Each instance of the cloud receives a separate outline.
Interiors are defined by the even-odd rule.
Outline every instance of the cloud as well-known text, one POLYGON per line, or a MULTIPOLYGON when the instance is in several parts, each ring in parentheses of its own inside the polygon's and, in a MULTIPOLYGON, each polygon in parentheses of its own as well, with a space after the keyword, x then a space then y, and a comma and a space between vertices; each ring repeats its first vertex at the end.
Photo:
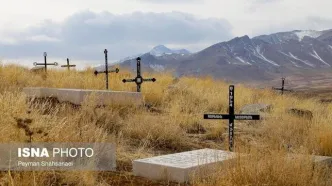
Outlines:
POLYGON ((288 20, 288 21, 281 24, 277 22, 269 22, 263 23, 267 26, 264 28, 257 29, 257 30, 253 29, 253 33, 255 33, 251 35, 254 36, 265 34, 269 34, 272 33, 289 31, 298 30, 318 30, 318 31, 331 29, 332 21, 332 19, 329 19, 316 16, 309 16, 300 19, 288 20))
POLYGON ((141 2, 149 3, 164 4, 172 4, 176 3, 174 4, 189 3, 202 3, 205 1, 201 0, 138 0, 141 2))
POLYGON ((88 11, 83 11, 72 15, 61 22, 55 22, 51 20, 46 20, 35 26, 29 27, 22 31, 6 33, 0 40, 0 56, 10 57, 33 56, 40 55, 45 51, 56 56, 71 56, 82 59, 102 59, 102 52, 104 48, 108 48, 111 59, 118 59, 134 54, 149 51, 150 47, 158 44, 181 45, 190 46, 191 44, 196 46, 200 43, 204 44, 208 43, 212 44, 232 38, 231 30, 231 26, 226 20, 214 18, 200 19, 190 14, 178 12, 158 13, 147 13, 137 12, 129 14, 116 15, 108 12, 95 13, 88 11))

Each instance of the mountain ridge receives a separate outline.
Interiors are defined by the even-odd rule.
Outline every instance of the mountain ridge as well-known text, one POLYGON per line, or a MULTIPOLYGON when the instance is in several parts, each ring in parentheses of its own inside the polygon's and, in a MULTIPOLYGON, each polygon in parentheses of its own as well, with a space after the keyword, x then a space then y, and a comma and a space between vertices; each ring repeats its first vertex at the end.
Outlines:
MULTIPOLYGON (((210 75, 214 77, 238 81, 257 80, 268 80, 285 75, 310 69, 320 69, 331 68, 332 64, 332 29, 320 31, 310 30, 295 30, 288 32, 280 32, 267 35, 262 35, 251 38, 247 35, 236 37, 228 41, 225 41, 214 44, 198 52, 187 55, 180 55, 176 54, 159 56, 155 56, 147 53, 141 56, 142 60, 142 65, 147 71, 154 70, 154 66, 158 66, 158 71, 162 71, 159 69, 169 70, 173 69, 178 76, 185 75, 194 75, 201 76, 210 75)), ((130 59, 121 64, 124 67, 129 67, 135 70, 135 59, 130 59)))

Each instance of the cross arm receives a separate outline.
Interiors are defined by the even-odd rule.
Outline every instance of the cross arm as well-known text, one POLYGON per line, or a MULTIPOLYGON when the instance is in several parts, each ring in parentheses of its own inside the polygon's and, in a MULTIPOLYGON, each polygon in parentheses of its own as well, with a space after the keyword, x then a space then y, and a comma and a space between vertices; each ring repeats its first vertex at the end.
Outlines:
POLYGON ((230 116, 226 114, 204 114, 204 119, 230 119, 230 116))
POLYGON ((281 90, 286 91, 293 92, 293 90, 285 89, 272 87, 273 90, 281 90))
MULTIPOLYGON (((96 75, 100 73, 106 73, 106 71, 99 71, 95 70, 94 73, 96 75)), ((118 73, 119 71, 119 69, 117 68, 115 70, 111 70, 107 71, 110 73, 114 72, 118 73)))
POLYGON ((146 78, 148 79, 143 79, 143 81, 150 81, 155 82, 157 80, 154 78, 146 78))
POLYGON ((45 63, 40 63, 34 62, 33 64, 34 66, 41 65, 45 65, 45 63))
POLYGON ((52 63, 46 63, 46 65, 51 65, 58 66, 58 63, 56 62, 52 63))
POLYGON ((251 115, 241 114, 237 114, 236 116, 235 114, 235 119, 238 120, 260 120, 260 115, 251 115))
POLYGON ((76 67, 76 65, 61 65, 61 67, 76 67))
MULTIPOLYGON (((233 116, 235 120, 260 120, 260 115, 248 115, 242 114, 238 114, 233 116)), ((204 114, 204 119, 230 119, 231 117, 230 115, 226 114, 204 114)))
POLYGON ((135 82, 135 79, 123 79, 122 81, 123 83, 130 82, 135 82))
MULTIPOLYGON (((34 62, 33 64, 34 66, 41 65, 45 65, 45 63, 40 63, 34 62)), ((59 64, 56 62, 52 63, 46 63, 46 65, 52 65, 56 66, 59 64)))
POLYGON ((115 68, 117 69, 111 70, 108 72, 113 72, 118 73, 119 72, 119 68, 115 68))

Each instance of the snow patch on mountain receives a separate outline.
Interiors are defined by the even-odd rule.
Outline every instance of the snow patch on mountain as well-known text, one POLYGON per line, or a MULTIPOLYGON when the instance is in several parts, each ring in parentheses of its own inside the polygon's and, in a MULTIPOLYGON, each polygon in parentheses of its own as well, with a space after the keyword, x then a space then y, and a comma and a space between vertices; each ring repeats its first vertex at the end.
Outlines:
POLYGON ((256 51, 254 55, 259 58, 275 66, 281 66, 279 65, 273 61, 266 58, 261 51, 261 47, 260 46, 256 46, 255 51, 256 51))
POLYGON ((296 67, 302 67, 300 66, 296 63, 294 61, 290 60, 291 63, 296 67))
POLYGON ((149 52, 152 55, 159 57, 164 55, 179 54, 190 54, 190 52, 189 51, 185 49, 181 49, 177 50, 170 49, 163 45, 159 45, 155 47, 149 52))
MULTIPOLYGON (((278 52, 290 58, 294 59, 298 61, 300 61, 305 64, 309 66, 314 67, 314 65, 310 63, 308 63, 308 62, 298 58, 298 57, 294 55, 290 52, 288 53, 290 54, 286 54, 285 52, 280 51, 278 52)), ((291 62, 293 62, 292 60, 291 62)))
POLYGON ((245 64, 252 65, 252 64, 246 61, 240 57, 236 57, 236 59, 237 59, 241 62, 245 64))
POLYGON ((312 54, 311 52, 310 55, 322 62, 328 66, 331 66, 326 62, 319 56, 315 50, 314 49, 312 54))
POLYGON ((121 63, 128 60, 132 60, 137 58, 138 57, 142 56, 144 54, 136 54, 138 55, 133 55, 122 59, 115 63, 121 63))
POLYGON ((158 72, 162 72, 166 69, 165 68, 163 65, 153 64, 148 65, 150 66, 150 69, 151 67, 154 71, 158 72))
POLYGON ((301 41, 302 41, 305 36, 307 36, 313 38, 317 38, 322 35, 322 32, 318 31, 310 30, 304 30, 302 31, 295 31, 292 33, 296 34, 300 42, 301 41))
POLYGON ((314 67, 316 66, 308 62, 298 58, 298 57, 294 55, 290 52, 289 53, 290 57, 296 60, 300 61, 309 66, 314 67))

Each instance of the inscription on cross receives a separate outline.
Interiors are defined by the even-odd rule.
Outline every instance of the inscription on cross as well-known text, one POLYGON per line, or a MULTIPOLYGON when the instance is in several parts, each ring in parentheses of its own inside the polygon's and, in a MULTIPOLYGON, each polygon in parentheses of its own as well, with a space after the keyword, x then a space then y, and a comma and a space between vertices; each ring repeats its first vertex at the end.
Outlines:
POLYGON ((105 71, 94 71, 94 73, 96 76, 101 73, 105 73, 106 83, 106 88, 108 91, 109 87, 109 79, 108 74, 113 72, 118 73, 119 71, 119 69, 117 68, 114 70, 108 70, 108 53, 107 49, 104 50, 105 60, 105 71))
POLYGON ((40 65, 44 66, 45 70, 46 73, 47 71, 47 66, 50 65, 56 66, 59 64, 57 62, 51 63, 47 63, 47 54, 45 51, 43 55, 44 57, 44 63, 40 63, 34 62, 33 65, 36 66, 42 66, 40 65))
POLYGON ((204 114, 204 119, 225 119, 229 120, 229 150, 232 151, 233 151, 234 143, 234 121, 237 120, 258 120, 260 119, 260 115, 251 115, 239 114, 235 114, 234 100, 235 96, 234 91, 235 93, 235 89, 234 85, 230 85, 229 88, 229 114, 204 114))
POLYGON ((61 67, 67 67, 67 68, 69 72, 71 67, 76 67, 76 65, 70 65, 69 60, 69 58, 67 58, 67 65, 61 65, 61 67))
POLYGON ((141 58, 139 57, 135 60, 137 60, 137 74, 136 78, 132 79, 122 79, 123 83, 130 82, 135 82, 137 86, 137 92, 141 92, 141 84, 145 81, 150 81, 154 82, 157 80, 154 78, 150 78, 144 79, 141 74, 141 58))
POLYGON ((292 90, 289 90, 284 88, 285 83, 285 79, 283 76, 282 81, 282 83, 281 88, 276 88, 274 87, 271 89, 276 90, 280 90, 282 95, 283 95, 285 90, 286 91, 292 92, 292 90))

